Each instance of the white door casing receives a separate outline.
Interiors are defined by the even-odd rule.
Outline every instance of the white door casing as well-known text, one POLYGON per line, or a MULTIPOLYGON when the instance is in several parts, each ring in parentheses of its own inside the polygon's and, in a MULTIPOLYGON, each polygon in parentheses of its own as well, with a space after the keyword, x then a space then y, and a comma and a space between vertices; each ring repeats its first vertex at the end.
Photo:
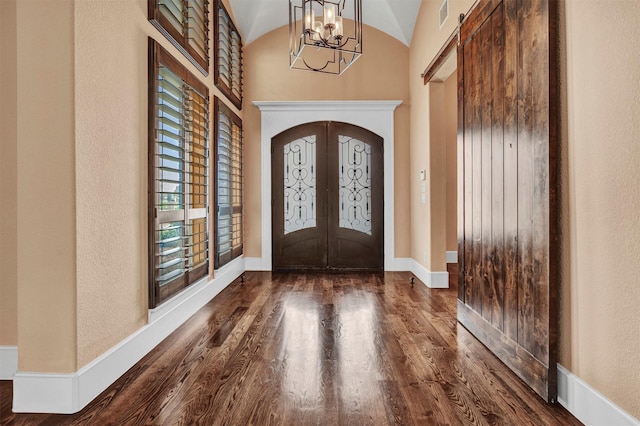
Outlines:
POLYGON ((394 111, 403 101, 391 100, 393 101, 254 101, 253 104, 261 110, 261 163, 262 219, 261 223, 262 249, 260 264, 256 269, 265 270, 272 270, 272 261, 271 161, 271 141, 273 137, 285 130, 301 124, 319 121, 330 121, 343 122, 362 127, 382 137, 384 141, 384 191, 385 195, 384 216, 384 270, 394 270, 395 248, 394 205, 394 111))

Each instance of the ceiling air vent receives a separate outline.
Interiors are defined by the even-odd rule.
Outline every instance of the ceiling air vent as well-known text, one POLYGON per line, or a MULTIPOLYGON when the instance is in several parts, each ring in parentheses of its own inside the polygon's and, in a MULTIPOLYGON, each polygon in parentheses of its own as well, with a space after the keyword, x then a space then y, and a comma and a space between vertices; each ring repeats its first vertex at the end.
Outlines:
POLYGON ((441 29, 448 16, 448 10, 449 12, 448 4, 448 0, 443 0, 443 2, 439 10, 439 21, 440 27, 441 29))

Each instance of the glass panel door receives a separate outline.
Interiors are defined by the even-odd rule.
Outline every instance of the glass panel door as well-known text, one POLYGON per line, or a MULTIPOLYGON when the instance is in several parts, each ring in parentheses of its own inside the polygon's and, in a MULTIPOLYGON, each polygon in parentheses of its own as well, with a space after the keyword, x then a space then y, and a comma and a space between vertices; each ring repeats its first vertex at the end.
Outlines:
POLYGON ((283 149, 284 177, 283 181, 284 189, 283 207, 284 211, 284 235, 300 230, 315 227, 316 223, 316 139, 316 135, 309 135, 286 144, 283 149))
POLYGON ((303 269, 380 270, 384 267, 384 253, 383 235, 384 222, 383 143, 380 137, 362 128, 344 123, 330 122, 316 122, 294 127, 274 137, 272 141, 272 203, 273 270, 303 269))
POLYGON ((355 138, 343 135, 338 135, 338 164, 339 174, 338 179, 339 191, 338 202, 340 206, 340 212, 339 227, 351 229, 368 235, 372 235, 371 222, 371 146, 366 143, 355 138))

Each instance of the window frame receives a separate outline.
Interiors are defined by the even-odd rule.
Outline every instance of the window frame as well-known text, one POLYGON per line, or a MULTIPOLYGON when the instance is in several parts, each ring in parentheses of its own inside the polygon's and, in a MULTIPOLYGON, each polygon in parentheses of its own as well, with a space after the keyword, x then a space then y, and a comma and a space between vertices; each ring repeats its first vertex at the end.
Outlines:
MULTIPOLYGON (((205 76, 209 75, 210 51, 210 37, 209 0, 202 0, 203 6, 201 12, 204 17, 205 33, 204 39, 205 43, 204 49, 206 53, 204 57, 191 46, 189 42, 189 31, 182 34, 172 25, 167 17, 162 13, 159 3, 160 0, 148 0, 148 19, 152 24, 156 28, 205 76)), ((183 12, 183 18, 188 20, 188 12, 183 12)))
MULTIPOLYGON (((215 115, 214 122, 215 150, 214 193, 214 210, 215 214, 214 223, 214 268, 219 269, 230 262, 243 254, 244 230, 244 184, 243 173, 244 165, 242 120, 226 105, 218 97, 214 97, 214 107, 215 115), (233 201, 230 202, 232 211, 231 216, 233 220, 233 214, 240 213, 240 244, 233 247, 233 230, 230 234, 232 242, 231 251, 223 253, 220 249, 220 238, 221 234, 219 231, 219 214, 220 210, 219 195, 220 189, 218 172, 220 163, 219 157, 220 153, 219 145, 220 133, 220 118, 221 114, 226 115, 232 124, 236 124, 239 128, 240 132, 239 145, 240 157, 239 174, 240 178, 239 182, 240 202, 239 206, 234 206, 233 201)), ((233 146, 234 141, 233 139, 230 141, 233 146)))
MULTIPOLYGON (((210 156, 211 130, 210 125, 211 103, 208 87, 197 78, 183 65, 157 42, 149 36, 148 43, 148 168, 148 261, 149 310, 155 308, 195 282, 208 275, 209 271, 211 242, 209 229, 210 223, 210 182, 211 160, 210 156), (156 138, 157 125, 158 77, 161 65, 182 79, 183 83, 196 92, 203 98, 206 111, 204 128, 205 134, 205 145, 204 149, 205 173, 203 182, 205 186, 204 201, 206 211, 204 217, 204 240, 197 244, 204 243, 204 262, 191 270, 185 268, 183 273, 170 281, 161 288, 160 283, 156 279, 156 234, 160 229, 155 222, 158 215, 157 193, 157 150, 158 142, 156 138)), ((184 197, 188 196, 187 187, 200 186, 202 183, 187 182, 186 178, 182 176, 181 181, 184 186, 182 193, 184 197)), ((182 243, 185 264, 194 251, 189 251, 188 244, 182 243)), ((189 221, 189 213, 184 213, 183 231, 194 224, 189 221)), ((201 165, 194 161, 190 162, 183 160, 183 170, 187 170, 189 164, 201 165)), ((194 210, 193 204, 182 201, 184 205, 183 210, 194 210)), ((185 175, 192 172, 183 172, 185 175)), ((184 238, 184 233, 180 235, 184 238)))
MULTIPOLYGON (((214 44, 214 81, 215 85, 231 102, 235 106, 240 110, 242 109, 243 93, 243 45, 241 36, 223 3, 222 0, 215 0, 214 19, 214 29, 215 33, 214 44), (239 48, 238 57, 234 59, 236 60, 238 64, 239 97, 234 94, 232 86, 225 83, 222 79, 221 66, 222 68, 220 42, 221 38, 220 15, 221 10, 226 16, 229 24, 227 37, 230 41, 234 33, 239 41, 239 48)), ((231 47, 229 45, 229 65, 234 60, 231 47)), ((232 69, 230 65, 229 74, 229 83, 232 83, 235 74, 232 74, 232 69)))

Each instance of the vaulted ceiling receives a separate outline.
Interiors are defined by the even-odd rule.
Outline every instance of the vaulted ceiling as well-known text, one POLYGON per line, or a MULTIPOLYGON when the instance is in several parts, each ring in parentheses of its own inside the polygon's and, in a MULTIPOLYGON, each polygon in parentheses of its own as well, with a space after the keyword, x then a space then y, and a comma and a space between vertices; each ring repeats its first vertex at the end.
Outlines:
MULTIPOLYGON (((288 24, 289 12, 289 0, 229 0, 230 5, 238 28, 243 38, 243 44, 248 44, 265 34, 281 26, 288 24)), ((421 2, 421 0, 363 0, 362 9, 363 23, 379 29, 409 46, 412 36, 416 19, 421 2)), ((301 0, 293 0, 297 4, 301 4, 301 0)))

